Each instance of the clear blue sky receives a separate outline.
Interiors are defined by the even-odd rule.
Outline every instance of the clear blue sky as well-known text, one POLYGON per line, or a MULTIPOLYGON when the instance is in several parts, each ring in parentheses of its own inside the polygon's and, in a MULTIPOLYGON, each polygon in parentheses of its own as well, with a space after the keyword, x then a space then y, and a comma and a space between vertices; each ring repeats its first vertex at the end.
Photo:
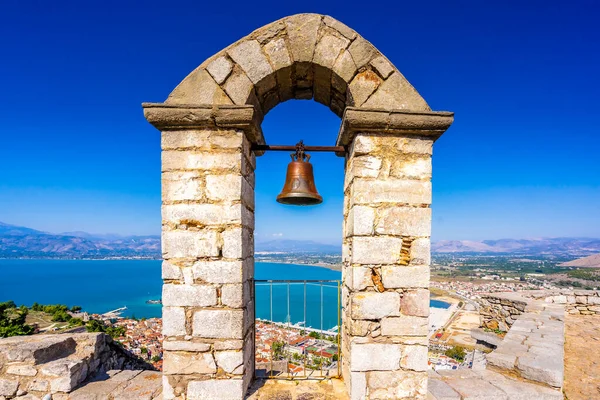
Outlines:
MULTIPOLYGON (((79 230, 98 233, 147 234, 160 232, 160 163, 159 134, 143 117, 140 102, 162 102, 179 81, 209 56, 257 28, 278 18, 301 12, 329 14, 358 31, 393 62, 435 110, 455 111, 455 124, 434 146, 433 239, 484 239, 547 236, 600 236, 600 137, 598 123, 600 100, 599 4, 595 1, 413 2, 363 3, 353 6, 351 2, 258 2, 159 1, 43 1, 9 0, 0 4, 0 221, 55 232, 79 230)), ((325 200, 323 206, 306 209, 279 206, 274 200, 283 183, 288 154, 270 153, 259 159, 257 174, 257 240, 279 237, 338 242, 341 235, 343 162, 332 155, 313 155, 318 187, 325 200)), ((303 138, 307 144, 334 145, 340 120, 324 106, 311 101, 292 101, 280 105, 270 112, 263 125, 268 143, 290 145, 303 138)))

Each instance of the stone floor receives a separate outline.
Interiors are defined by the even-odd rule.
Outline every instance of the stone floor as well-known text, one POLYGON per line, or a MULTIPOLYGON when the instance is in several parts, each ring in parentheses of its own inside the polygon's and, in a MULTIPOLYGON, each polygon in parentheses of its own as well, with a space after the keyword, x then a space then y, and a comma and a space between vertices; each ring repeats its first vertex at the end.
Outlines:
POLYGON ((270 379, 268 380, 256 380, 249 391, 248 400, 345 400, 349 398, 343 381, 339 379, 320 380, 299 380, 295 381, 270 379))
POLYGON ((158 400, 162 399, 162 373, 153 371, 139 371, 126 370, 122 371, 110 371, 104 375, 98 376, 91 381, 72 392, 68 395, 62 395, 54 394, 52 398, 54 400, 158 400))
POLYGON ((429 371, 428 400, 563 400, 563 394, 558 390, 506 376, 496 372, 488 370, 477 371, 469 369, 459 370, 429 371))
POLYGON ((565 379, 564 390, 566 395, 569 400, 581 400, 596 399, 600 398, 600 315, 567 315, 566 318, 565 334, 566 338, 565 349, 565 379))

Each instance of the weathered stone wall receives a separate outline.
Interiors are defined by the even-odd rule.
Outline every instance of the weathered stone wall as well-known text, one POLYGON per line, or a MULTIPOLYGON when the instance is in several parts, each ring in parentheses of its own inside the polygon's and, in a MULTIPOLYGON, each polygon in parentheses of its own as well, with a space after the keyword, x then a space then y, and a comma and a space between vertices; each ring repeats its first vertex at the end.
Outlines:
POLYGON ((525 305, 520 314, 512 314, 516 317, 506 335, 496 349, 486 356, 488 367, 515 376, 559 389, 562 388, 564 373, 564 319, 565 311, 562 305, 537 300, 529 296, 530 292, 525 291, 513 293, 500 293, 484 296, 489 300, 494 301, 493 308, 504 310, 504 306, 515 308, 525 305))
POLYGON ((557 290, 553 291, 537 291, 525 292, 524 294, 532 298, 542 300, 549 303, 561 304, 565 306, 565 310, 570 314, 592 315, 596 314, 600 314, 600 291, 594 290, 557 290))
POLYGON ((253 376, 254 365, 253 346, 254 303, 252 298, 254 209, 254 180, 255 156, 250 150, 250 143, 242 129, 206 127, 181 130, 166 130, 162 132, 162 207, 163 229, 162 240, 163 262, 162 275, 164 282, 163 288, 164 380, 163 398, 168 399, 242 398, 253 376))
POLYGON ((429 306, 429 283, 431 204, 431 165, 432 139, 396 135, 356 134, 346 162, 344 219, 343 270, 344 312, 342 341, 344 378, 349 386, 352 399, 408 398, 415 399, 425 398, 427 394, 427 342, 429 306))
POLYGON ((70 392, 87 378, 106 371, 118 369, 152 369, 152 366, 132 355, 114 343, 110 337, 102 333, 83 333, 81 334, 67 334, 23 336, 0 339, 0 398, 10 399, 17 396, 31 395, 40 398, 51 393, 55 399, 63 399, 62 394, 70 392))
POLYGON ((525 310, 527 303, 523 301, 520 297, 510 298, 506 294, 500 295, 489 294, 483 296, 477 300, 480 306, 479 312, 481 321, 481 327, 493 330, 498 330, 506 332, 510 329, 514 322, 525 310))

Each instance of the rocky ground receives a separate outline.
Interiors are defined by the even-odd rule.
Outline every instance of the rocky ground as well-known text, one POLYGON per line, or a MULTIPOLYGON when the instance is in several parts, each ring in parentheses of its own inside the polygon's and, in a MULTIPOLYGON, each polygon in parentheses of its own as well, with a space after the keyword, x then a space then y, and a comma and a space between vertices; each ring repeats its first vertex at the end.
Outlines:
POLYGON ((272 380, 258 380, 253 383, 248 393, 247 400, 344 400, 349 398, 343 381, 339 379, 332 379, 320 381, 314 380, 304 380, 300 381, 280 380, 270 379, 272 380))
POLYGON ((565 367, 565 377, 564 392, 568 400, 584 400, 600 398, 600 360, 598 356, 600 353, 600 315, 567 315, 566 320, 565 367))

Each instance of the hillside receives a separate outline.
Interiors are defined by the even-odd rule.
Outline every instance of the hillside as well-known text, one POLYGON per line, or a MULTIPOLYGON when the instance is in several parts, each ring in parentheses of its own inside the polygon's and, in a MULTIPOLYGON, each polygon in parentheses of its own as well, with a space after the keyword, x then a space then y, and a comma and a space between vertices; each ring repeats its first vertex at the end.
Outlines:
POLYGON ((161 258, 160 243, 160 236, 139 236, 95 235, 79 232, 74 233, 54 234, 23 227, 0 223, 0 258, 103 258, 126 257, 161 258))
POLYGON ((571 261, 560 264, 560 266, 569 267, 595 268, 600 268, 600 253, 598 254, 594 254, 590 256, 581 258, 571 261))

